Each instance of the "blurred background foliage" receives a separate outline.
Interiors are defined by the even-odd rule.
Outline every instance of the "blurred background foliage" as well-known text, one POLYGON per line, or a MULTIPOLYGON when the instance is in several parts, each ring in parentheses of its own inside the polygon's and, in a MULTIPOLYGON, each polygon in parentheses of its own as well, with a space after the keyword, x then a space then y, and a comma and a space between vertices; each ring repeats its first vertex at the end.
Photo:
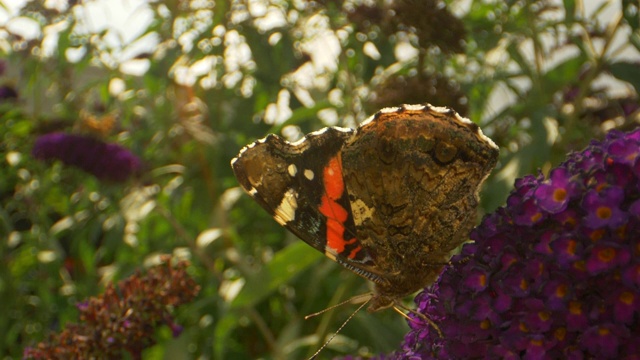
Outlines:
MULTIPOLYGON (((0 239, 0 298, 5 315, 0 318, 0 354, 5 358, 19 358, 25 346, 33 346, 78 317, 76 303, 101 293, 106 285, 156 263, 163 253, 191 261, 189 272, 203 289, 195 301, 178 309, 176 317, 185 330, 175 339, 167 329, 158 329, 157 344, 144 351, 144 358, 252 359, 290 359, 310 356, 356 307, 342 306, 306 321, 302 317, 369 290, 367 283, 328 260, 280 227, 239 189, 228 163, 241 147, 272 132, 291 140, 328 125, 354 126, 381 107, 423 102, 449 106, 475 121, 501 148, 501 161, 482 191, 483 213, 502 205, 515 178, 557 165, 568 151, 580 149, 612 128, 627 130, 638 126, 640 77, 640 21, 637 1, 517 1, 353 0, 335 1, 235 0, 217 1, 67 0, 27 1, 4 0, 0 9, 0 51, 2 58, 0 82, 0 239), (38 162, 31 154, 36 137, 53 132, 81 134, 126 147, 143 160, 143 171, 124 183, 108 182, 60 162, 38 162)), ((373 354, 395 350, 408 328, 403 318, 392 312, 371 313, 359 312, 324 351, 320 358, 349 354, 373 354)))

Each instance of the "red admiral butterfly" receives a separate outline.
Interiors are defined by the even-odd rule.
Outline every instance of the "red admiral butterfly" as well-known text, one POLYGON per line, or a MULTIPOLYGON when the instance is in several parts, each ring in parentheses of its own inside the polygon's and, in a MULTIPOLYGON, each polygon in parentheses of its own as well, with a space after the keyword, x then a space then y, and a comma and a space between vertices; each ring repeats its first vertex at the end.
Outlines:
POLYGON ((275 135, 270 135, 243 148, 231 164, 239 183, 278 222, 304 241, 351 271, 373 282, 376 286, 368 311, 374 311, 395 305, 398 300, 432 283, 451 256, 451 251, 467 240, 467 236, 476 219, 477 196, 478 188, 497 163, 499 151, 493 141, 484 135, 477 125, 448 108, 431 106, 427 104, 383 109, 362 123, 356 130, 334 127, 319 130, 294 143, 290 143, 275 135))

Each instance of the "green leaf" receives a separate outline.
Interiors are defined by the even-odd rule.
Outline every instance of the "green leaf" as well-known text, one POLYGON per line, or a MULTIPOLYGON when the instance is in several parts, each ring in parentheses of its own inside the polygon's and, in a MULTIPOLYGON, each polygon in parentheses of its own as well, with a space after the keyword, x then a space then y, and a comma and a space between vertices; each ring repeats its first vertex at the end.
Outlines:
POLYGON ((640 27, 640 9, 637 0, 622 0, 622 9, 625 21, 629 24, 633 31, 637 31, 640 27))
POLYGON ((629 37, 629 41, 639 52, 640 50, 640 30, 635 30, 637 31, 632 32, 629 37))
POLYGON ((322 256, 319 252, 303 242, 299 241, 283 249, 276 254, 271 262, 266 266, 257 274, 247 279, 246 283, 235 299, 231 303, 231 308, 236 309, 242 307, 255 305, 274 291, 280 286, 287 283, 300 272, 319 260, 322 256))
POLYGON ((631 84, 635 89, 637 93, 640 93, 640 63, 624 62, 618 62, 610 65, 609 69, 612 75, 617 78, 621 80, 625 81, 631 84))
POLYGON ((546 93, 550 95, 564 87, 568 84, 572 83, 578 79, 580 71, 586 60, 582 55, 580 55, 573 58, 570 58, 565 61, 560 63, 555 67, 544 74, 544 88, 546 93))
POLYGON ((216 359, 224 359, 224 353, 228 346, 228 339, 231 333, 238 325, 238 316, 232 312, 226 312, 218 322, 217 322, 213 336, 213 352, 216 356, 213 357, 216 359))

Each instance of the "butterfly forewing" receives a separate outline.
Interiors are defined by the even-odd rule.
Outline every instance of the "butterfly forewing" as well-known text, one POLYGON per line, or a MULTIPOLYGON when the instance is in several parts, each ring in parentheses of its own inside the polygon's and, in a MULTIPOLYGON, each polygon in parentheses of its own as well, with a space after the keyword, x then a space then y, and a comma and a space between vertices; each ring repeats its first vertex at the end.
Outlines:
POLYGON ((344 265, 349 264, 366 266, 372 263, 367 251, 361 247, 356 237, 356 232, 349 201, 343 179, 340 152, 345 143, 353 136, 354 131, 350 129, 326 128, 308 135, 296 143, 290 143, 275 135, 270 135, 242 149, 238 156, 232 160, 232 167, 241 186, 278 222, 304 241, 334 260, 344 265))

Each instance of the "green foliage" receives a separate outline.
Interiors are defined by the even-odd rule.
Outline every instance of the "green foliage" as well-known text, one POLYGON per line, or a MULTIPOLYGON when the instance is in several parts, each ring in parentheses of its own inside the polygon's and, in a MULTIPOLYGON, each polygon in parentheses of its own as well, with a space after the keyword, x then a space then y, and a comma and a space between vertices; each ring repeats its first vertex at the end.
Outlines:
MULTIPOLYGON (((192 260, 191 273, 203 289, 197 299, 180 310, 176 319, 186 329, 177 340, 159 330, 158 344, 146 351, 145 358, 292 359, 312 355, 356 308, 346 304, 306 321, 302 317, 368 291, 367 282, 347 272, 283 230, 240 190, 228 164, 242 146, 273 132, 294 138, 327 125, 355 126, 378 108, 416 101, 450 106, 474 120, 501 148, 501 161, 481 195, 484 212, 502 205, 515 178, 557 165, 568 151, 579 149, 611 128, 626 129, 637 126, 640 52, 638 6, 634 1, 622 1, 622 12, 615 16, 596 16, 613 10, 610 1, 586 14, 584 1, 473 1, 467 10, 452 0, 442 9, 432 1, 233 1, 102 2, 85 0, 65 9, 46 8, 48 2, 31 1, 14 14, 5 2, 0 10, 37 26, 41 32, 31 37, 8 26, 0 37, 0 52, 5 69, 0 78, 0 240, 0 294, 6 314, 0 320, 0 355, 19 358, 24 348, 46 339, 48 333, 77 320, 76 303, 103 291, 106 284, 126 277, 165 253, 192 260), (144 173, 124 183, 106 183, 76 168, 34 159, 30 153, 37 136, 56 131, 84 134, 128 148, 144 161, 144 173), (448 19, 447 43, 438 38, 438 28, 428 28, 432 18, 448 19), (6 88, 14 89, 18 98, 9 97, 6 88)), ((376 314, 358 313, 320 356, 393 352, 408 328, 403 318, 390 311, 376 314)))

